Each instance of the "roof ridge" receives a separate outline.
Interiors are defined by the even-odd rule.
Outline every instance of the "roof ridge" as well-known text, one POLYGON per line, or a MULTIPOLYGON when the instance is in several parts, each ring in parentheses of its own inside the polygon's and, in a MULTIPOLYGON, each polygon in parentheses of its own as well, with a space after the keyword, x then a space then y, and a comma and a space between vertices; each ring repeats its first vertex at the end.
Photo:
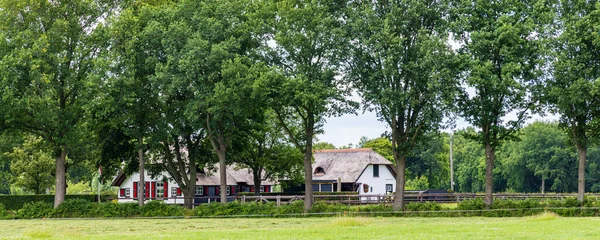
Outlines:
POLYGON ((316 150, 313 152, 317 153, 334 153, 359 152, 370 152, 374 151, 370 148, 358 148, 354 149, 334 149, 316 150))

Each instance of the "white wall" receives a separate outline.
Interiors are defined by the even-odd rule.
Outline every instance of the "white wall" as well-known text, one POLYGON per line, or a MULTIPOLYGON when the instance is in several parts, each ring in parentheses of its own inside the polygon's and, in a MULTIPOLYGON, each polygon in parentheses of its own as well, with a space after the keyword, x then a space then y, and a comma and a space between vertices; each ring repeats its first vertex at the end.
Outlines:
POLYGON ((361 183, 359 187, 359 195, 378 195, 376 194, 385 195, 386 193, 386 184, 392 184, 392 192, 394 192, 396 188, 396 181, 393 175, 390 171, 386 165, 379 165, 379 177, 373 177, 373 165, 368 165, 365 171, 361 175, 356 182, 361 183), (362 184, 367 184, 369 185, 369 192, 364 192, 364 188, 362 184))
MULTIPOLYGON (((119 188, 130 188, 130 198, 122 198, 120 195, 120 190, 117 191, 118 197, 118 202, 130 202, 137 201, 137 198, 133 199, 133 182, 139 182, 139 173, 134 173, 126 179, 119 188)), ((168 199, 163 201, 166 203, 172 203, 183 204, 183 195, 176 198, 172 195, 171 189, 174 187, 179 188, 177 183, 170 180, 168 182, 168 190, 164 190, 168 192, 168 199)), ((146 170, 145 173, 145 181, 150 182, 154 181, 159 182, 163 181, 163 176, 166 176, 168 178, 169 174, 166 172, 162 172, 154 178, 151 177, 146 170)))

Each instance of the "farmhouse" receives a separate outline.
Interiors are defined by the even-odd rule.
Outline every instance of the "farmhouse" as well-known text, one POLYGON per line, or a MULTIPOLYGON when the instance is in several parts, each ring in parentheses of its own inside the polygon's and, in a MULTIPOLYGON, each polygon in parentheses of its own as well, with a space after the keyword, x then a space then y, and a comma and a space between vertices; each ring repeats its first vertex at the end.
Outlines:
POLYGON ((361 195, 385 194, 395 191, 396 177, 392 163, 368 147, 360 149, 345 149, 325 150, 315 151, 314 156, 315 161, 313 164, 313 192, 337 192, 339 187, 341 191, 356 191, 361 195))
MULTIPOLYGON (((164 171, 154 176, 150 176, 146 171, 145 177, 146 183, 144 186, 145 190, 145 199, 152 200, 158 200, 173 204, 183 204, 184 196, 179 186, 170 176, 168 172, 164 171)), ((218 170, 218 163, 213 168, 205 169, 203 173, 196 173, 196 186, 194 199, 194 203, 212 202, 220 200, 220 174, 218 170)), ((225 190, 228 196, 234 197, 240 192, 254 192, 254 186, 252 174, 248 169, 242 169, 234 165, 227 166, 227 187, 225 190)), ((139 173, 134 173, 129 176, 121 173, 113 180, 111 186, 119 186, 118 199, 119 202, 131 202, 137 200, 137 188, 143 184, 139 184, 139 173)), ((260 192, 271 192, 272 188, 275 183, 270 181, 261 181, 260 192)))

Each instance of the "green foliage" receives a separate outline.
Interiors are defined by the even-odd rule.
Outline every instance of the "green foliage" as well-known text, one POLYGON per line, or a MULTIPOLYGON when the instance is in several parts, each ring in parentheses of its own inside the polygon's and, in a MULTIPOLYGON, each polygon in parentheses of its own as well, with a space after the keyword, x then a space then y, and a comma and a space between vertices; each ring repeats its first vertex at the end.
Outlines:
POLYGON ((405 189, 408 190, 424 190, 429 189, 429 184, 427 176, 422 176, 415 179, 409 179, 406 181, 406 185, 405 189))
POLYGON ((336 149, 336 148, 332 143, 326 142, 318 142, 313 144, 313 149, 316 150, 321 150, 336 149))
POLYGON ((177 205, 167 204, 161 201, 150 201, 142 207, 140 211, 141 215, 146 217, 169 216, 182 216, 184 212, 183 213, 183 208, 177 205))
MULTIPOLYGON (((7 210, 17 210, 23 207, 25 204, 35 202, 41 202, 48 203, 52 204, 54 200, 54 195, 0 195, 0 204, 3 204, 7 210)), ((84 199, 88 201, 93 202, 97 201, 97 194, 91 194, 85 195, 66 195, 66 199, 84 199)), ((117 197, 117 196, 110 194, 112 195, 101 195, 102 201, 104 202, 117 197)))
POLYGON ((12 182, 15 187, 20 187, 27 191, 37 194, 43 194, 47 190, 53 186, 54 177, 52 173, 54 169, 54 159, 52 159, 49 149, 44 144, 41 137, 27 136, 21 146, 13 148, 12 152, 4 153, 5 156, 9 158, 11 162, 10 167, 13 174, 12 182))
POLYGON ((25 203, 22 208, 19 209, 16 214, 16 217, 20 219, 24 219, 43 218, 49 217, 51 213, 53 210, 53 204, 49 202, 28 202, 30 203, 25 203))
POLYGON ((7 215, 6 209, 5 208, 3 204, 1 202, 0 204, 0 219, 4 219, 7 215))
POLYGON ((91 211, 93 208, 93 203, 85 199, 70 199, 66 200, 56 208, 52 212, 49 217, 56 218, 70 218, 87 217, 91 217, 91 211))

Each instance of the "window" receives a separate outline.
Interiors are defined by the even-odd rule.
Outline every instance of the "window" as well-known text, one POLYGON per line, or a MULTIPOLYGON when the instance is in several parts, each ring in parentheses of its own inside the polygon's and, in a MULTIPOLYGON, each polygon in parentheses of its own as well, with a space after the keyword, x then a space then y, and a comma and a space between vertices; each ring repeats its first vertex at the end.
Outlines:
POLYGON ((393 192, 393 185, 391 184, 386 184, 386 192, 389 193, 393 192))
POLYGON ((260 191, 261 193, 264 192, 264 186, 261 185, 260 187, 260 191))
POLYGON ((130 188, 125 188, 125 197, 129 197, 130 195, 130 188))
POLYGON ((226 189, 226 194, 229 195, 230 195, 231 191, 230 188, 231 190, 230 186, 227 186, 226 189))
POLYGON ((129 197, 130 195, 129 196, 130 192, 130 189, 128 188, 121 188, 120 191, 120 197, 129 197))
POLYGON ((333 187, 332 184, 326 183, 328 184, 321 184, 321 192, 331 192, 333 191, 333 187))
POLYGON ((314 172, 314 175, 319 176, 323 176, 325 173, 324 169, 321 167, 317 167, 314 172))
POLYGON ((369 185, 367 184, 363 184, 363 191, 364 193, 368 193, 369 191, 369 185))
POLYGON ((250 186, 241 186, 241 192, 250 192, 250 186))
POLYGON ((164 196, 164 182, 156 182, 156 198, 163 198, 164 196))
POLYGON ((319 184, 314 184, 313 183, 312 188, 314 192, 319 192, 320 191, 320 187, 319 184))
POLYGON ((195 191, 195 195, 197 196, 201 196, 205 194, 203 192, 204 188, 203 186, 196 186, 195 191))
POLYGON ((379 177, 379 165, 373 165, 373 177, 379 177))
POLYGON ((179 188, 175 187, 172 187, 171 190, 171 196, 178 196, 178 194, 176 193, 178 193, 177 189, 179 188))

